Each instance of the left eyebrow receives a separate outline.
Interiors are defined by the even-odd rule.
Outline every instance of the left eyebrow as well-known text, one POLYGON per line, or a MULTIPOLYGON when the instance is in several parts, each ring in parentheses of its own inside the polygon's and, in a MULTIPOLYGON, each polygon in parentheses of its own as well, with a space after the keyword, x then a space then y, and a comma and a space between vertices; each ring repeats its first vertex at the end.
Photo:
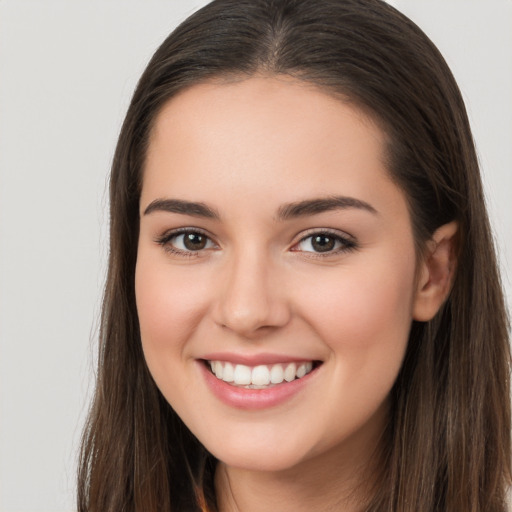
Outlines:
POLYGON ((366 202, 352 197, 342 196, 331 196, 323 198, 316 198, 285 204, 278 209, 277 219, 281 221, 308 215, 314 215, 337 209, 359 209, 367 211, 375 215, 379 215, 377 211, 373 206, 366 202))
POLYGON ((218 220, 220 217, 218 213, 212 208, 201 202, 194 202, 183 200, 168 198, 164 199, 157 199, 151 202, 146 208, 143 213, 144 216, 156 211, 161 211, 186 215, 197 217, 201 217, 218 220))

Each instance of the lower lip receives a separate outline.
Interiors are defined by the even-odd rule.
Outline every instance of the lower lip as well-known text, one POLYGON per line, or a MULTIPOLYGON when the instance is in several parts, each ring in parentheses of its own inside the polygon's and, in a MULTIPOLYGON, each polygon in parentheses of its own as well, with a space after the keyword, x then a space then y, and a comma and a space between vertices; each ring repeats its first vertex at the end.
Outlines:
POLYGON ((231 385, 217 378, 206 366, 203 361, 198 361, 205 380, 207 385, 214 395, 224 403, 229 406, 240 409, 251 410, 265 409, 277 406, 289 400, 303 390, 317 374, 318 367, 303 377, 290 382, 286 382, 264 389, 248 389, 231 385))

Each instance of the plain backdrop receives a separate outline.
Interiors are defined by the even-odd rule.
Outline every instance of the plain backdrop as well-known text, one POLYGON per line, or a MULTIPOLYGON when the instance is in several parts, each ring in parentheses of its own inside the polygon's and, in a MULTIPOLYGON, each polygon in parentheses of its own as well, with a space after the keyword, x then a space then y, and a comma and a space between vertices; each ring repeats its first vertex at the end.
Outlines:
MULTIPOLYGON (((0 0, 0 512, 70 512, 74 510, 75 472, 78 441, 94 380, 95 345, 107 251, 107 176, 119 128, 136 81, 153 51, 177 23, 207 1, 195 0, 102 0, 0 0)), ((480 157, 490 213, 494 226, 508 300, 511 304, 512 213, 512 0, 397 0, 392 3, 418 23, 440 48, 453 70, 467 102, 480 157)))

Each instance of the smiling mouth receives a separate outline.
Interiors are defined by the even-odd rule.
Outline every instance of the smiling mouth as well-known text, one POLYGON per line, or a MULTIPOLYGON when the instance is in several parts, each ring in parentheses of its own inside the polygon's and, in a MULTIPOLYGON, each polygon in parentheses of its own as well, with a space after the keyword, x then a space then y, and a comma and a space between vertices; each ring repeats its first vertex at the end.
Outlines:
POLYGON ((266 365, 249 366, 241 364, 233 364, 229 362, 214 360, 205 361, 207 367, 216 378, 233 386, 248 389, 265 389, 285 383, 288 383, 302 378, 317 368, 322 363, 319 361, 295 362, 266 365))

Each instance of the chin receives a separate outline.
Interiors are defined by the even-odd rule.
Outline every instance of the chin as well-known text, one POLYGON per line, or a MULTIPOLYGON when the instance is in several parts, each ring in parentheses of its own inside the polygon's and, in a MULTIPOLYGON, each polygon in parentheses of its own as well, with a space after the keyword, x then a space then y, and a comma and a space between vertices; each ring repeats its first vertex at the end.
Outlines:
POLYGON ((217 459, 230 467, 241 469, 248 471, 275 472, 291 469, 301 463, 307 455, 304 445, 298 447, 296 443, 290 443, 276 442, 269 439, 254 439, 250 442, 250 435, 243 436, 239 441, 226 435, 222 441, 216 440, 204 445, 217 459), (211 444, 212 449, 207 445, 211 444))
POLYGON ((229 467, 254 472, 276 472, 285 471, 293 468, 300 464, 301 460, 296 454, 292 455, 290 454, 276 453, 276 450, 269 450, 264 453, 253 450, 248 450, 243 453, 219 453, 218 459, 229 467))

